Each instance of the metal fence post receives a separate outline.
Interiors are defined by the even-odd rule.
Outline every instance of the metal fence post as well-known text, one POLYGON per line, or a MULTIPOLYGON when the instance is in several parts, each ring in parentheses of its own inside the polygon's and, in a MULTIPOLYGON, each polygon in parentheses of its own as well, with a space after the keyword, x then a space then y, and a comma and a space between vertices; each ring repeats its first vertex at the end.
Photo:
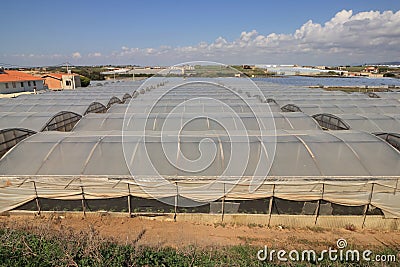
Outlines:
POLYGON ((222 214, 221 220, 222 222, 224 221, 225 205, 225 183, 223 183, 223 193, 222 202, 222 206, 221 210, 222 214))
POLYGON ((316 214, 315 221, 314 225, 315 224, 316 226, 319 215, 320 211, 320 204, 322 199, 323 201, 324 195, 324 189, 325 185, 323 182, 322 186, 322 190, 321 199, 318 200, 318 204, 316 208, 315 214, 316 214))
POLYGON ((368 210, 372 200, 373 194, 375 183, 372 183, 371 192, 369 197, 368 204, 365 205, 363 213, 363 219, 362 228, 364 228, 366 219, 367 213, 368 210))
POLYGON ((38 195, 35 181, 33 181, 33 184, 35 192, 35 200, 38 212, 38 215, 41 215, 41 210, 40 203, 38 195))
POLYGON ((128 190, 128 194, 129 192, 128 197, 128 201, 127 199, 128 203, 128 209, 129 217, 133 216, 132 215, 131 208, 131 196, 130 185, 129 183, 127 184, 128 190))
POLYGON ((86 216, 86 209, 85 200, 86 202, 83 188, 83 186, 81 186, 81 190, 82 198, 81 203, 82 201, 82 208, 84 216, 86 216))
POLYGON ((174 206, 174 221, 176 222, 177 213, 178 199, 178 195, 179 193, 178 188, 178 184, 179 183, 175 182, 176 188, 176 192, 174 206))
POLYGON ((269 204, 269 212, 268 227, 270 227, 270 225, 272 214, 272 210, 274 198, 275 188, 275 183, 273 186, 272 196, 270 197, 269 204))

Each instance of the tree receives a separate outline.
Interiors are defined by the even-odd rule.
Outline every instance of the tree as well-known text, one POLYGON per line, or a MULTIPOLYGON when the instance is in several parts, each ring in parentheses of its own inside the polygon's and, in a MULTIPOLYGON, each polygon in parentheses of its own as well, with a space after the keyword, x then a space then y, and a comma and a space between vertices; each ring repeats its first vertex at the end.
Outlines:
POLYGON ((81 87, 85 87, 89 86, 91 80, 88 78, 84 76, 80 76, 81 82, 81 87))
POLYGON ((395 77, 397 76, 393 73, 384 73, 383 77, 395 77))

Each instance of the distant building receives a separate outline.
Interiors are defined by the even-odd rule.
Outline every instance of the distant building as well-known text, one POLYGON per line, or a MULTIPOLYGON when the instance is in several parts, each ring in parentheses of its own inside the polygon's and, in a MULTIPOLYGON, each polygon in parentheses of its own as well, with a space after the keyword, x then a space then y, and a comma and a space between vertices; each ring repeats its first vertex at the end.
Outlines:
POLYGON ((20 71, 12 70, 4 70, 4 68, 0 68, 0 93, 4 94, 5 93, 32 92, 36 90, 43 90, 44 86, 43 79, 20 71))
POLYGON ((74 89, 78 87, 81 87, 81 83, 80 76, 76 74, 58 73, 51 73, 42 76, 48 89, 54 90, 69 89, 74 89))
POLYGON ((378 67, 374 66, 368 66, 364 68, 363 72, 374 73, 378 73, 379 70, 378 67))

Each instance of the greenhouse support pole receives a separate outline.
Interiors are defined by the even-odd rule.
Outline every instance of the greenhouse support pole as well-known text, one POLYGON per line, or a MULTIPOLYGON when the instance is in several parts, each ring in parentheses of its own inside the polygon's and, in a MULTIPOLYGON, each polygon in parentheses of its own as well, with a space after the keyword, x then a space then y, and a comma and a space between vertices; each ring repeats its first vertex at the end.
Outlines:
POLYGON ((131 196, 130 185, 129 182, 127 185, 128 189, 128 201, 127 199, 128 203, 127 203, 128 205, 128 209, 129 217, 133 216, 132 215, 131 208, 131 196))
POLYGON ((35 200, 38 212, 38 215, 41 215, 41 210, 40 203, 38 195, 35 181, 33 181, 33 184, 35 192, 35 200))
POLYGON ((270 227, 270 223, 272 215, 272 210, 274 198, 275 188, 275 183, 273 186, 272 196, 270 197, 269 204, 269 214, 268 227, 270 227))
POLYGON ((368 204, 365 205, 363 215, 363 219, 362 228, 364 228, 366 219, 367 213, 368 210, 372 200, 373 194, 375 183, 372 183, 371 192, 369 197, 368 204))
POLYGON ((174 221, 176 222, 177 213, 178 199, 178 195, 179 193, 178 188, 178 184, 179 183, 175 182, 176 188, 176 194, 174 204, 174 221))
POLYGON ((82 198, 81 202, 82 204, 82 208, 84 216, 86 216, 86 212, 85 197, 83 187, 84 186, 81 186, 81 190, 82 198))
POLYGON ((318 218, 319 217, 320 209, 321 200, 323 200, 324 196, 324 189, 325 185, 323 182, 322 187, 322 192, 321 199, 320 199, 318 200, 318 204, 316 208, 315 215, 316 213, 315 222, 316 223, 314 223, 316 226, 318 218))
POLYGON ((221 220, 222 222, 224 221, 225 205, 225 182, 223 185, 223 193, 222 202, 222 206, 221 210, 222 214, 221 220))

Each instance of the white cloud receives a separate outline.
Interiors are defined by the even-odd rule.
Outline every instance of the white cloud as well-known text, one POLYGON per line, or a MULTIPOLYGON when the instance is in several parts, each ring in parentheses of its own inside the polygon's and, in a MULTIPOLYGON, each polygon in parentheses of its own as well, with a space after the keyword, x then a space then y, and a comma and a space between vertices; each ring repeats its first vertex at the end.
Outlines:
POLYGON ((100 57, 103 55, 99 52, 95 52, 94 53, 90 53, 89 52, 88 57, 100 57))
POLYGON ((197 60, 208 60, 226 63, 268 63, 272 62, 279 63, 316 64, 342 64, 400 60, 400 12, 387 11, 383 12, 376 11, 362 12, 354 14, 352 10, 342 10, 325 23, 321 24, 309 20, 289 34, 273 33, 262 34, 255 30, 240 33, 237 39, 228 40, 222 36, 218 37, 212 42, 203 42, 186 46, 173 47, 169 46, 139 48, 135 47, 123 46, 118 50, 108 54, 102 54, 98 52, 89 53, 84 59, 79 52, 72 53, 72 57, 90 64, 94 62, 144 64, 174 64, 186 61, 197 60))
MULTIPOLYGON (((240 58, 250 62, 278 62, 282 61, 289 62, 308 61, 304 63, 329 64, 355 62, 361 62, 378 60, 399 60, 400 50, 400 12, 385 11, 381 13, 377 11, 364 12, 353 14, 353 10, 344 10, 339 12, 331 19, 322 25, 309 20, 291 34, 271 33, 267 35, 263 35, 254 30, 247 32, 242 32, 237 40, 229 41, 222 37, 218 37, 214 42, 182 47, 163 49, 163 55, 168 55, 170 59, 181 60, 194 59, 212 59, 230 63, 240 58)), ((117 56, 140 58, 144 55, 148 56, 159 55, 160 49, 152 48, 143 49, 123 47, 122 51, 117 56)))
POLYGON ((78 52, 74 52, 72 55, 72 56, 74 59, 78 59, 82 58, 81 54, 78 52))

